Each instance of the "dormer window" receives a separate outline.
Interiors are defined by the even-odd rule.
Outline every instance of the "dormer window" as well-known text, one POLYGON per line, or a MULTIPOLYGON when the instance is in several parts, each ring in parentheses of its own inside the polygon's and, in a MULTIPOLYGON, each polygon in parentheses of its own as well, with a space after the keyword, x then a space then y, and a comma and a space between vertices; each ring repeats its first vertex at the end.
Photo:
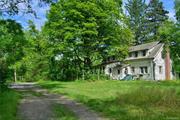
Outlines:
POLYGON ((138 57, 138 52, 135 52, 135 57, 138 57))
POLYGON ((146 50, 143 50, 142 53, 143 56, 146 56, 146 50))

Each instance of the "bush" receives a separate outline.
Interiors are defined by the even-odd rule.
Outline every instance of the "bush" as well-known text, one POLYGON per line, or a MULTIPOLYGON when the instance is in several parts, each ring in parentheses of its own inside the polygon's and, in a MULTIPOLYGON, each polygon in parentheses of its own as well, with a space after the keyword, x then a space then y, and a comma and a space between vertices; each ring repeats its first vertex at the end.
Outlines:
POLYGON ((7 87, 5 84, 6 80, 5 82, 5 78, 4 78, 2 73, 0 69, 0 92, 3 92, 7 87))

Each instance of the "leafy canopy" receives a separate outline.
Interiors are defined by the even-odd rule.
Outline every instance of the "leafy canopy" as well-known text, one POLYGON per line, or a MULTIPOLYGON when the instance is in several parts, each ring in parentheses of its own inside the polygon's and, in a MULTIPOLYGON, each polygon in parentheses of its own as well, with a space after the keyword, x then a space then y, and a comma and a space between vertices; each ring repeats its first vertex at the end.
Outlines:
MULTIPOLYGON (((101 63, 104 58, 110 55, 116 55, 119 59, 123 59, 127 54, 127 50, 129 45, 132 41, 132 35, 130 30, 125 24, 125 18, 122 11, 121 5, 122 5, 121 1, 109 0, 62 0, 55 4, 52 5, 47 17, 48 19, 43 30, 46 35, 48 35, 49 40, 54 48, 55 48, 54 52, 54 56, 63 55, 63 61, 69 61, 69 66, 74 66, 71 64, 78 65, 75 68, 88 70, 97 65, 101 63)), ((68 64, 65 62, 66 66, 68 64)))

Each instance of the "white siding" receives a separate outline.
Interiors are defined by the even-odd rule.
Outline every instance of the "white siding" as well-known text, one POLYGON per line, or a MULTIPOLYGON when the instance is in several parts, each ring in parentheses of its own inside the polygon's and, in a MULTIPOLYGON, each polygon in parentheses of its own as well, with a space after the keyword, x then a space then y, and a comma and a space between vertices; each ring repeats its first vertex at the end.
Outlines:
MULTIPOLYGON (((121 62, 115 63, 110 64, 105 67, 105 74, 110 76, 113 79, 121 79, 125 77, 126 76, 125 71, 125 69, 128 69, 128 74, 130 74, 136 76, 138 77, 136 78, 142 77, 139 79, 152 80, 165 80, 165 61, 162 57, 163 48, 164 47, 160 48, 156 55, 154 59, 146 58, 148 59, 142 59, 143 56, 142 55, 142 51, 138 51, 138 58, 141 58, 141 59, 131 59, 128 63, 127 65, 123 65, 119 63, 121 62), (148 73, 144 73, 142 74, 140 70, 140 67, 147 67, 148 71, 148 73), (134 67, 134 73, 132 73, 131 68, 134 67), (111 73, 109 73, 109 68, 113 69, 111 73), (120 70, 120 74, 118 74, 118 70, 120 70), (161 67, 161 72, 160 69, 160 65, 161 67)), ((146 56, 147 56, 151 53, 154 48, 152 48, 148 50, 146 56)), ((135 56, 135 52, 132 53, 132 58, 136 57, 135 56)), ((172 71, 172 66, 171 67, 171 79, 173 78, 172 71)), ((171 66, 172 64, 172 62, 171 60, 171 66)))
POLYGON ((129 62, 130 66, 130 67, 134 67, 135 68, 135 72, 133 74, 132 72, 129 74, 136 75, 138 77, 142 76, 142 79, 151 80, 153 79, 153 73, 152 69, 153 69, 151 65, 151 60, 147 59, 148 60, 136 60, 129 62), (148 73, 142 74, 141 75, 140 67, 147 67, 148 71, 148 73))
POLYGON ((159 53, 157 55, 154 60, 155 66, 155 80, 165 80, 165 61, 162 57, 162 48, 159 53), (160 72, 159 68, 160 69, 159 67, 161 66, 162 68, 161 74, 160 72))
POLYGON ((120 62, 116 63, 113 63, 106 65, 105 70, 105 74, 109 76, 113 79, 117 79, 118 75, 117 77, 117 74, 115 74, 115 70, 116 66, 120 65, 120 62), (110 74, 109 69, 111 69, 111 73, 110 74))
MULTIPOLYGON (((162 58, 162 55, 163 49, 160 49, 160 51, 154 59, 155 65, 155 79, 158 80, 165 80, 166 79, 165 70, 165 59, 162 58), (160 68, 158 67, 162 66, 162 71, 161 74, 159 70, 160 68)), ((173 79, 172 68, 172 60, 170 64, 171 64, 171 71, 170 76, 171 74, 171 79, 173 79)))

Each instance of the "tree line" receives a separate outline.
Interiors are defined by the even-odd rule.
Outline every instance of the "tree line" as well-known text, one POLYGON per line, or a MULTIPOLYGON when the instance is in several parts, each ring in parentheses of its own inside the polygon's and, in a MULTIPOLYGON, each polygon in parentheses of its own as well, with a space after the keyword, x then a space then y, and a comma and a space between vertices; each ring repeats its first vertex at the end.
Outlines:
MULTIPOLYGON (((105 59, 109 56, 116 56, 118 60, 123 60, 128 54, 128 47, 132 45, 141 44, 146 42, 159 40, 167 44, 171 48, 172 56, 174 60, 174 66, 178 72, 180 68, 178 65, 180 60, 179 46, 180 42, 179 38, 179 25, 180 5, 178 0, 175 0, 176 21, 170 20, 168 16, 168 11, 164 10, 163 3, 158 0, 152 0, 147 4, 145 0, 128 0, 125 5, 125 14, 123 11, 123 5, 121 0, 66 0, 54 1, 48 0, 42 1, 38 1, 43 4, 51 3, 50 9, 47 13, 47 20, 41 31, 37 30, 33 22, 29 20, 29 29, 23 30, 20 24, 13 20, 6 20, 1 17, 0 24, 0 80, 3 81, 7 79, 30 81, 34 81, 42 79, 61 80, 90 79, 92 73, 93 74, 98 72, 94 69, 105 59)), ((23 1, 16 1, 10 4, 11 1, 3 2, 0 3, 1 8, 0 10, 1 16, 8 14, 11 15, 17 14, 20 10, 18 6, 19 3, 26 3, 27 7, 23 12, 28 13, 34 13, 31 4, 31 0, 23 1)))

